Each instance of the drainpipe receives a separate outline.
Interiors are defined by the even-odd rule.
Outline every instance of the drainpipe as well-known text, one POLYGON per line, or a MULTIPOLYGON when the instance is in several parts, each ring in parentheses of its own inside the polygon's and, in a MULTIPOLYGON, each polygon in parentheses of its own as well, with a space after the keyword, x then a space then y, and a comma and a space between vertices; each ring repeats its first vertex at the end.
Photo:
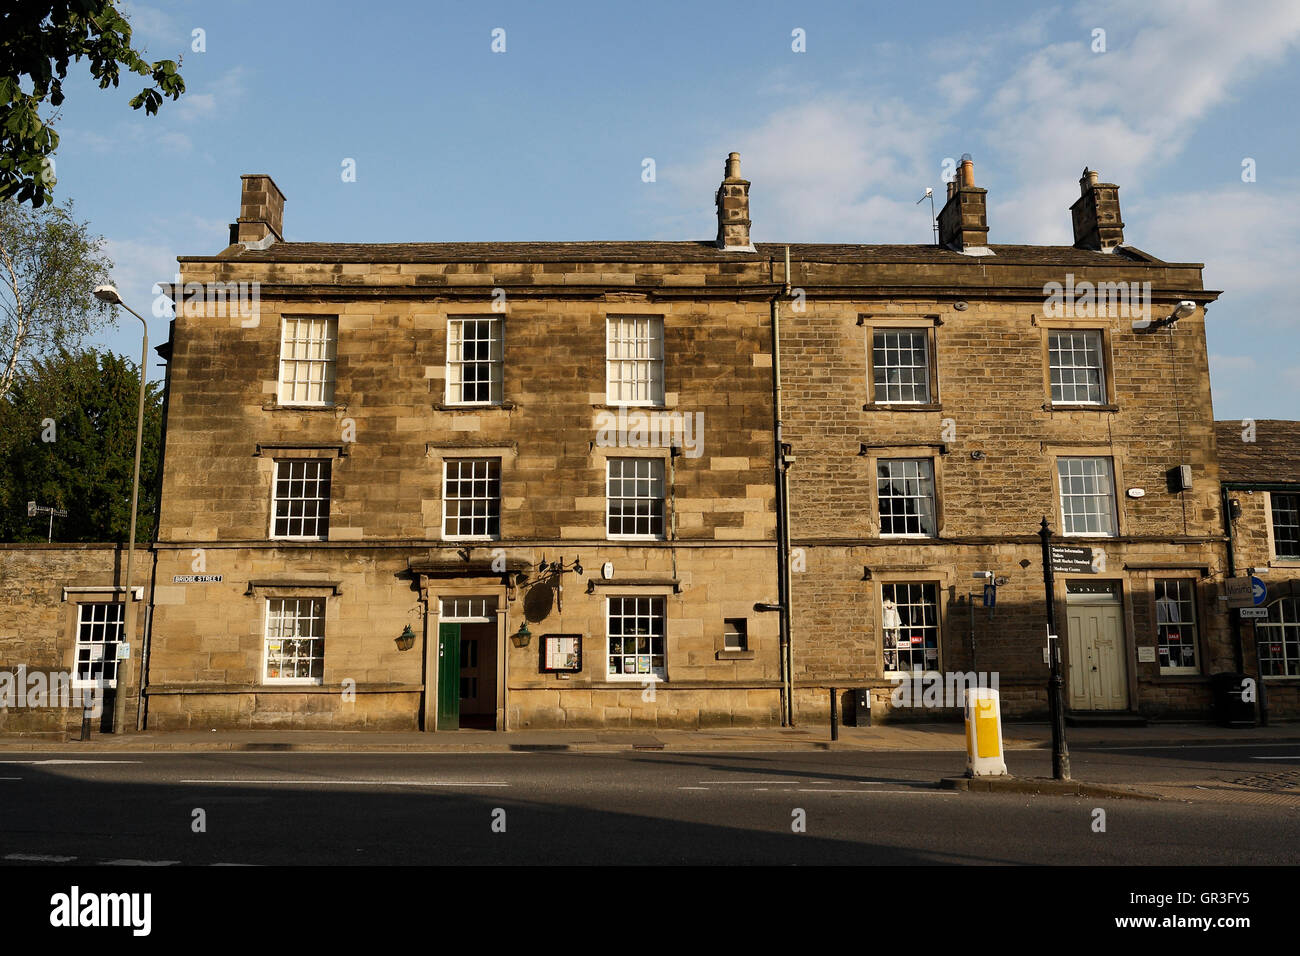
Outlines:
POLYGON ((783 439, 780 345, 780 297, 791 295, 789 246, 785 250, 785 269, 783 291, 772 298, 773 365, 776 498, 778 526, 778 591, 782 693, 782 726, 794 726, 793 669, 790 618, 791 598, 790 575, 790 548, 788 494, 788 468, 793 459, 783 439))

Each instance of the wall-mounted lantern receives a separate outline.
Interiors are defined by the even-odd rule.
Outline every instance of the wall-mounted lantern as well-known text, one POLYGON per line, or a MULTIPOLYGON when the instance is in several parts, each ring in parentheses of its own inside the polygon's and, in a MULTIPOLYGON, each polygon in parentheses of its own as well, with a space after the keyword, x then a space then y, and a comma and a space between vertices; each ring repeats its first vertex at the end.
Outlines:
POLYGON ((515 646, 520 648, 527 647, 531 639, 531 631, 529 630, 526 621, 521 623, 518 630, 515 634, 511 635, 511 639, 515 646))
POLYGON ((395 642, 399 650, 404 651, 409 650, 413 647, 416 636, 411 626, 408 623, 399 637, 395 638, 395 642))

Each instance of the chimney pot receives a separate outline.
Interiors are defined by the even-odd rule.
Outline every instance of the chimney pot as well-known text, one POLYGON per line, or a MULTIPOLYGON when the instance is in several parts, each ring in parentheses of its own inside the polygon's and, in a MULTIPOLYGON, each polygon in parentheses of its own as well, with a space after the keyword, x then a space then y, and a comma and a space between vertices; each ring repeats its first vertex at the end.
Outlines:
POLYGON ((717 246, 725 251, 754 251, 750 236, 749 182, 740 177, 740 153, 733 152, 728 155, 724 168, 725 176, 715 195, 718 223, 717 246))
POLYGON ((1107 183, 1099 183, 1099 173, 1085 167, 1080 180, 1080 196, 1071 207, 1075 248, 1099 251, 1110 251, 1124 242, 1123 228, 1118 197, 1118 185, 1107 183))
POLYGON ((973 162, 970 154, 962 154, 959 169, 956 176, 947 185, 947 201, 938 216, 939 245, 973 255, 984 255, 991 254, 987 246, 986 190, 974 185, 973 162))

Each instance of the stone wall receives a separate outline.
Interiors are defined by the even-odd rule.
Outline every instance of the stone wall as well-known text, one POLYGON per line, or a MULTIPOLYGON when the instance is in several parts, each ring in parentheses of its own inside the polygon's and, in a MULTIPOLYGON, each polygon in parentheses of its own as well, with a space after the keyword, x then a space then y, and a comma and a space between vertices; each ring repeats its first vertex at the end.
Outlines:
MULTIPOLYGON (((80 733, 83 713, 77 697, 67 693, 62 700, 46 697, 43 706, 31 706, 35 686, 53 687, 63 680, 68 688, 74 672, 79 602, 109 601, 113 592, 91 590, 125 586, 126 548, 110 544, 0 544, 0 693, 0 734, 48 735, 57 739, 65 734, 80 733), (20 667, 24 676, 22 693, 18 690, 20 667)), ((146 605, 138 600, 131 660, 122 664, 127 685, 126 718, 129 728, 135 728, 138 698, 135 691, 146 605)), ((149 550, 136 550, 132 587, 146 591, 153 562, 149 550)), ((104 724, 96 719, 95 730, 104 724)))

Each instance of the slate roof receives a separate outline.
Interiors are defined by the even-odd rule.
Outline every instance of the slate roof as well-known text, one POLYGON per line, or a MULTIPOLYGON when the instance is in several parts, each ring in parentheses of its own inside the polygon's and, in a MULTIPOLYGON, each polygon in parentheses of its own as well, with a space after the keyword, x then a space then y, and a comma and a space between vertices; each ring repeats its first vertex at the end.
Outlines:
MULTIPOLYGON (((312 262, 412 263, 423 262, 704 262, 753 262, 784 259, 786 244, 757 243, 755 252, 723 252, 711 241, 593 241, 585 242, 525 242, 355 243, 277 242, 262 251, 231 247, 218 257, 181 257, 182 261, 203 261, 217 258, 253 262, 312 262)), ((1133 247, 1123 247, 1111 254, 1065 246, 991 245, 994 257, 974 257, 932 245, 886 245, 807 243, 793 243, 789 245, 791 258, 803 261, 862 263, 1007 263, 1105 267, 1117 264, 1162 266, 1171 265, 1133 247)))
POLYGON ((1255 420, 1255 442, 1242 441, 1243 425, 1241 419, 1215 422, 1221 480, 1225 482, 1300 483, 1300 421, 1286 420, 1255 420))

